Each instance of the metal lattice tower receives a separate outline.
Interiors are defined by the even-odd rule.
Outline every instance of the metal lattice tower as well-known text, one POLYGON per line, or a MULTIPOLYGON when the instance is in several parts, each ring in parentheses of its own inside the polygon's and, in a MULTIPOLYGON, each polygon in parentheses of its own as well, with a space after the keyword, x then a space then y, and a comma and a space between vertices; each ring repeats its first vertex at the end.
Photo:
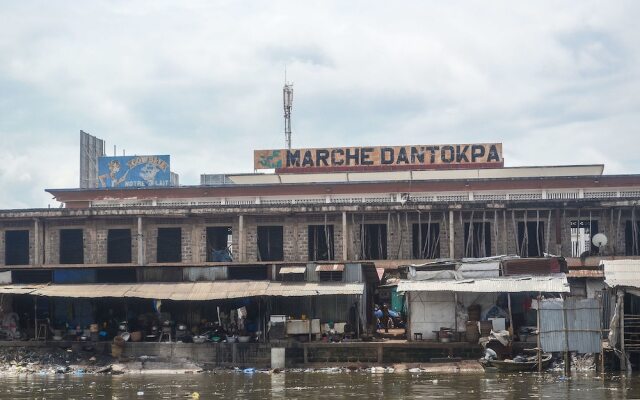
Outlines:
POLYGON ((283 88, 283 103, 284 109, 285 131, 285 136, 286 148, 290 150, 291 148, 291 115, 293 96, 293 84, 286 82, 286 76, 285 79, 285 84, 283 88))

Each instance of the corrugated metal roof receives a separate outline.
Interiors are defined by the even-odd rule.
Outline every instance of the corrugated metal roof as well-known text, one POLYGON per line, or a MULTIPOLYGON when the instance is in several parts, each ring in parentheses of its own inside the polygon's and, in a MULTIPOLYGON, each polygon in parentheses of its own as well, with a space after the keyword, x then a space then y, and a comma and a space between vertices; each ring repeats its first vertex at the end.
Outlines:
POLYGON ((640 288, 640 260, 603 260, 602 264, 604 268, 605 283, 610 287, 625 286, 640 288))
MULTIPOLYGON (((360 295, 364 293, 364 283, 322 282, 282 282, 260 281, 212 281, 214 282, 172 283, 105 284, 72 284, 31 287, 27 292, 18 294, 30 294, 51 297, 91 298, 112 297, 119 297, 190 301, 226 299, 265 296, 276 296, 295 297, 325 295, 360 295)), ((0 293, 16 293, 18 285, 0 287, 0 293)))
POLYGON ((570 290, 565 274, 555 274, 548 276, 522 276, 480 279, 449 280, 401 281, 398 284, 398 292, 416 291, 439 292, 467 292, 486 293, 515 292, 569 292, 570 290))
POLYGON ((318 272, 327 272, 340 271, 344 271, 344 264, 321 264, 316 267, 315 271, 318 272))
POLYGON ((280 268, 279 273, 282 274, 304 274, 306 271, 306 266, 293 266, 289 267, 284 267, 280 268))

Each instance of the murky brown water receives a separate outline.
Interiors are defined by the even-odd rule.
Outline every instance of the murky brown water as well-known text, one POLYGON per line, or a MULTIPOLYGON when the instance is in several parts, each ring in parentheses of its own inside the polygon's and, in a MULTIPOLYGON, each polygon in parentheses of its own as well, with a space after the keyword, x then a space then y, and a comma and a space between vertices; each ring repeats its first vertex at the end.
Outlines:
POLYGON ((258 373, 251 375, 239 373, 226 372, 214 374, 148 376, 71 376, 67 375, 14 377, 0 377, 0 398, 5 399, 190 399, 193 392, 198 392, 201 399, 225 398, 230 399, 324 399, 350 398, 401 399, 405 398, 456 399, 577 399, 581 400, 602 399, 627 399, 640 398, 640 375, 629 377, 610 375, 603 377, 592 373, 575 375, 567 381, 560 375, 512 374, 436 375, 427 374, 389 373, 376 375, 365 373, 300 373, 268 374, 258 373))

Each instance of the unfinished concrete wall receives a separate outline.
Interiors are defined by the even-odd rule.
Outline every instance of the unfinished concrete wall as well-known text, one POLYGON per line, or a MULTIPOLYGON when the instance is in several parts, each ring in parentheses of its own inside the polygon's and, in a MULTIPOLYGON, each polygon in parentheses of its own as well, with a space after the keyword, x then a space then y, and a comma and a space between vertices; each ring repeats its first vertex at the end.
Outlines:
POLYGON ((409 323, 409 333, 408 337, 412 341, 415 333, 421 333, 423 338, 433 340, 437 338, 434 331, 438 331, 441 327, 447 327, 453 329, 455 326, 455 302, 453 293, 437 292, 409 292, 408 297, 410 318, 409 323))
MULTIPOLYGON (((192 263, 194 249, 197 254, 201 251, 193 247, 194 243, 192 239, 193 235, 193 223, 190 223, 188 219, 176 218, 146 218, 143 223, 143 230, 146 253, 145 256, 145 263, 157 263, 157 250, 158 228, 181 228, 181 263, 192 263)), ((200 243, 196 241, 196 246, 200 243)))
POLYGON ((89 263, 89 260, 95 260, 96 256, 95 252, 97 251, 96 243, 95 224, 93 220, 79 219, 58 219, 54 220, 47 220, 45 224, 45 232, 44 236, 45 244, 44 246, 45 250, 45 264, 60 264, 60 229, 83 229, 83 243, 84 263, 89 263))
POLYGON ((96 220, 93 225, 95 229, 95 235, 96 241, 95 252, 92 256, 90 263, 103 264, 107 263, 108 255, 108 232, 112 229, 129 229, 131 232, 131 253, 132 263, 137 263, 137 253, 138 249, 137 232, 137 219, 126 218, 124 219, 104 219, 96 220))

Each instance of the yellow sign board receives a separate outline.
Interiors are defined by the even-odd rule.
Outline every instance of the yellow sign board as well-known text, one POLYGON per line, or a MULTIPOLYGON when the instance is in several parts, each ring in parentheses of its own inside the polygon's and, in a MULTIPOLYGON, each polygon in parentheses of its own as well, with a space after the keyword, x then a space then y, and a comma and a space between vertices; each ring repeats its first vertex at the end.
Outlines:
POLYGON ((417 169, 495 168, 504 166, 501 143, 459 144, 396 146, 355 147, 263 150, 254 150, 254 169, 275 169, 280 172, 320 172, 361 170, 374 171, 383 171, 417 169))

